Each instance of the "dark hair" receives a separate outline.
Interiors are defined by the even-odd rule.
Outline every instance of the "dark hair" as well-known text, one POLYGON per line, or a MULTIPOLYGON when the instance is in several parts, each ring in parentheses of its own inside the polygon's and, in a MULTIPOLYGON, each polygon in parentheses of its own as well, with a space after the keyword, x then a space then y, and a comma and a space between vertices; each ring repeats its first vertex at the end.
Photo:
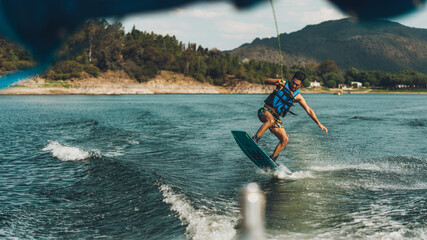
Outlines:
POLYGON ((295 79, 301 80, 302 83, 305 79, 306 77, 306 76, 303 72, 299 71, 297 71, 294 75, 292 79, 297 78, 295 79))

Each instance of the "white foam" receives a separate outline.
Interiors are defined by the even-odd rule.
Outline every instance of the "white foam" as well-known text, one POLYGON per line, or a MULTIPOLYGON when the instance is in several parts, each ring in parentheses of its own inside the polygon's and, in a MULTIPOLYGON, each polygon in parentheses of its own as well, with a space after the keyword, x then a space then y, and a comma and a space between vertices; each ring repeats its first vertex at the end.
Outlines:
POLYGON ((297 172, 293 172, 292 175, 289 176, 290 179, 304 179, 315 178, 315 177, 311 171, 295 171, 297 172))
POLYGON ((339 164, 333 165, 317 166, 313 166, 309 168, 312 170, 322 172, 334 171, 347 170, 360 170, 371 171, 382 172, 400 174, 405 174, 407 173, 407 169, 402 167, 398 165, 394 165, 387 163, 361 163, 359 164, 339 164))
POLYGON ((80 149, 76 147, 67 146, 62 144, 58 142, 49 140, 49 141, 48 145, 44 148, 41 150, 46 151, 50 151, 51 155, 63 161, 74 161, 83 160, 88 158, 92 155, 90 153, 80 149))
POLYGON ((286 173, 282 171, 277 170, 263 169, 259 169, 259 171, 262 175, 263 174, 281 179, 285 179, 289 178, 289 173, 286 173))
POLYGON ((381 239, 394 239, 398 240, 403 239, 425 239, 426 233, 426 228, 408 228, 406 224, 392 218, 390 213, 405 215, 407 213, 403 210, 399 210, 393 209, 393 206, 384 203, 384 201, 379 201, 381 202, 371 204, 368 209, 348 214, 349 217, 353 218, 353 222, 349 222, 347 225, 343 225, 341 230, 351 234, 349 238, 381 239))
POLYGON ((348 182, 340 183, 339 186, 349 188, 354 188, 354 185, 363 188, 376 191, 379 190, 423 190, 427 189, 427 183, 425 182, 400 182, 388 183, 382 182, 376 179, 368 179, 364 180, 360 180, 355 182, 348 182))
POLYGON ((300 179, 315 178, 312 173, 311 171, 300 171, 292 172, 286 167, 282 165, 279 165, 284 171, 264 169, 260 169, 260 172, 267 175, 276 177, 280 179, 300 179))
POLYGON ((299 233, 293 232, 277 234, 267 234, 267 239, 276 240, 286 239, 309 240, 313 239, 324 240, 347 239, 356 239, 379 240, 399 240, 403 239, 412 240, 427 239, 427 228, 417 228, 413 229, 403 226, 392 226, 391 229, 377 229, 374 227, 365 226, 361 225, 363 223, 357 223, 358 227, 343 223, 342 227, 337 227, 330 231, 319 233, 314 232, 312 233, 299 233))
POLYGON ((377 165, 373 164, 362 164, 352 165, 338 164, 340 165, 335 165, 317 166, 313 166, 309 168, 312 170, 321 172, 328 171, 348 170, 350 170, 355 169, 360 170, 379 171, 384 170, 377 165))
POLYGON ((123 146, 119 147, 115 146, 113 151, 111 151, 103 153, 104 156, 109 157, 117 157, 125 155, 124 150, 127 147, 123 146))
MULTIPOLYGON (((0 230, 0 236, 3 236, 1 237, 6 236, 8 237, 4 239, 13 240, 19 240, 21 239, 17 237, 13 237, 13 235, 15 235, 12 229, 8 229, 4 227, 1 229, 0 230)), ((33 238, 29 238, 27 239, 31 239, 33 238)))
POLYGON ((414 190, 427 189, 427 182, 423 181, 423 179, 415 179, 411 181, 405 181, 406 177, 411 175, 411 171, 406 168, 399 165, 394 165, 387 163, 377 163, 375 164, 367 163, 354 164, 356 165, 344 164, 331 165, 319 166, 313 166, 308 169, 317 172, 330 172, 346 170, 359 171, 368 171, 385 173, 392 174, 398 174, 404 177, 402 181, 400 178, 395 178, 392 183, 381 178, 376 175, 372 174, 368 177, 360 178, 356 180, 352 179, 348 181, 344 180, 335 183, 341 187, 350 188, 354 188, 355 186, 372 190, 388 189, 391 190, 414 190))
POLYGON ((133 140, 125 139, 125 142, 129 145, 115 146, 113 151, 105 152, 103 154, 104 156, 109 157, 115 157, 124 156, 125 154, 125 149, 129 147, 130 144, 131 145, 139 145, 140 143, 139 141, 133 140))
POLYGON ((183 194, 178 194, 173 191, 169 185, 159 185, 159 190, 163 193, 164 202, 171 205, 171 210, 178 213, 179 218, 183 225, 187 225, 186 230, 186 234, 189 239, 202 240, 232 239, 236 234, 234 226, 237 221, 237 217, 223 215, 219 215, 209 211, 207 208, 201 209, 195 209, 192 205, 191 201, 186 198, 183 194))
POLYGON ((109 157, 117 157, 125 155, 123 152, 117 151, 113 151, 115 152, 107 152, 103 154, 104 156, 109 157))
POLYGON ((126 142, 132 145, 138 145, 141 143, 139 141, 135 140, 131 140, 127 139, 126 142))

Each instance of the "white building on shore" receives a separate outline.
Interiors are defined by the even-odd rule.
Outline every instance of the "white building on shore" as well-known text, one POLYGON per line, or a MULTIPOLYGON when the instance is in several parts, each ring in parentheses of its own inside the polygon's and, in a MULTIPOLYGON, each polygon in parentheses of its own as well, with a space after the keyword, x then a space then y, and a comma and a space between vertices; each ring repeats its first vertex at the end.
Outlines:
POLYGON ((321 87, 320 82, 314 81, 315 82, 310 82, 310 87, 312 88, 321 87))
POLYGON ((356 84, 357 88, 362 88, 362 83, 358 82, 351 82, 351 86, 355 86, 356 84))
POLYGON ((350 87, 345 84, 338 84, 338 88, 342 89, 343 90, 353 90, 352 87, 350 87))

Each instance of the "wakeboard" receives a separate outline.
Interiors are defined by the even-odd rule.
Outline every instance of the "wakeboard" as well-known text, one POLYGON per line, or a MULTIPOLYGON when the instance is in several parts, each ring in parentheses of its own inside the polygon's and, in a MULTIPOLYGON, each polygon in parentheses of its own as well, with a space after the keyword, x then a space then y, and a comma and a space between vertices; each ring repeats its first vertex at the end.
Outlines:
POLYGON ((280 166, 269 157, 258 145, 247 132, 238 130, 231 131, 234 138, 241 149, 254 164, 260 168, 269 170, 282 172, 288 176, 292 174, 286 167, 280 166))

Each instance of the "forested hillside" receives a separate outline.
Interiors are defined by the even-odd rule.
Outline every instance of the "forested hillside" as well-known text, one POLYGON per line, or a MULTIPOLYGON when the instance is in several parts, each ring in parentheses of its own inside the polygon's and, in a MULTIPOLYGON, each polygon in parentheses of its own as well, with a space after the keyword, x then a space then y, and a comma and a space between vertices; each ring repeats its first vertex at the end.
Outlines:
MULTIPOLYGON (((315 25, 309 25, 301 30, 288 34, 284 33, 280 35, 282 49, 285 54, 285 63, 289 65, 304 65, 310 61, 320 63, 327 59, 335 61, 341 70, 353 67, 363 70, 380 70, 395 73, 404 70, 412 70, 427 73, 427 29, 410 28, 397 23, 385 20, 373 20, 365 22, 357 22, 350 19, 341 19, 343 20, 328 21, 315 25)), ((247 58, 262 61, 278 62, 277 43, 277 38, 255 39, 252 43, 243 45, 239 48, 231 51, 232 55, 237 55, 242 59, 247 58)))

